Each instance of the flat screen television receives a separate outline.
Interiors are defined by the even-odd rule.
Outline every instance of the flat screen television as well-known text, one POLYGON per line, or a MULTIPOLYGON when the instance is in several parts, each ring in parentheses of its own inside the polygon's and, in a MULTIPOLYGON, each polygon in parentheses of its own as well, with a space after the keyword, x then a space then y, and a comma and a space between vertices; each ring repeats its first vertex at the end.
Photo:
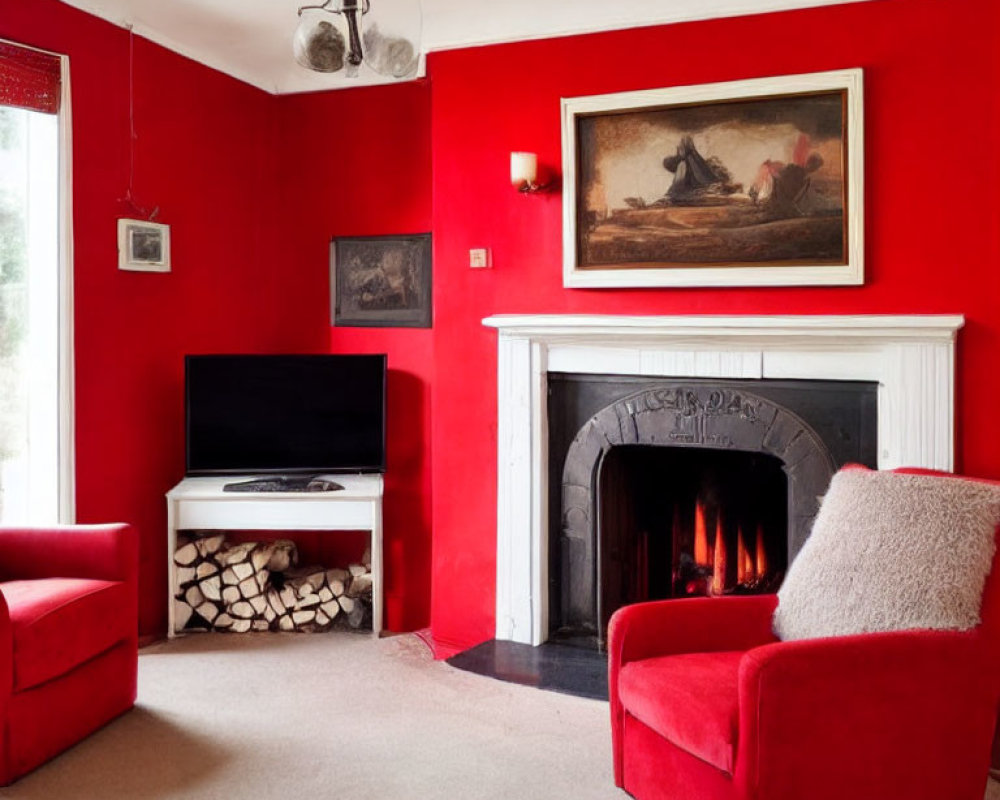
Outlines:
POLYGON ((185 361, 186 431, 186 471, 189 476, 257 474, 292 475, 384 471, 386 463, 385 436, 386 355, 187 355, 185 361))

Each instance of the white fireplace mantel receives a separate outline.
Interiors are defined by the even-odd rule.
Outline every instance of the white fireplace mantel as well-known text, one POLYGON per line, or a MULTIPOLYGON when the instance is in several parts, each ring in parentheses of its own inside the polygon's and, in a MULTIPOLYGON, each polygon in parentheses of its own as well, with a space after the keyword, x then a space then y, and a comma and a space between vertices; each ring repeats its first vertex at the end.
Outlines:
POLYGON ((878 382, 878 459, 880 469, 906 465, 952 470, 954 441, 955 341, 964 320, 962 315, 727 316, 498 315, 484 319, 484 325, 498 329, 498 496, 496 638, 540 645, 548 636, 548 434, 546 413, 547 373, 556 372, 691 378, 857 380, 878 382))

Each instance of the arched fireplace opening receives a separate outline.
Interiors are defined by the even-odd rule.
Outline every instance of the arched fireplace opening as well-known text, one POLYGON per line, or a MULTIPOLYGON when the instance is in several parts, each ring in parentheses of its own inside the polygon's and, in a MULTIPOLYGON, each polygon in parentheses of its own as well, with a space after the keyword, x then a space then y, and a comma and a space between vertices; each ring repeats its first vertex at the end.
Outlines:
POLYGON ((778 588, 787 568, 787 512, 788 480, 782 460, 766 453, 710 449, 628 445, 610 448, 600 463, 597 482, 598 618, 604 631, 612 611, 624 605, 648 600, 772 592, 778 588))
POLYGON ((807 538, 822 495, 836 469, 847 461, 875 463, 875 393, 872 384, 837 382, 670 381, 638 382, 550 375, 550 455, 561 453, 557 528, 550 532, 550 639, 603 649, 609 617, 620 606, 645 600, 776 591, 789 563, 807 538))

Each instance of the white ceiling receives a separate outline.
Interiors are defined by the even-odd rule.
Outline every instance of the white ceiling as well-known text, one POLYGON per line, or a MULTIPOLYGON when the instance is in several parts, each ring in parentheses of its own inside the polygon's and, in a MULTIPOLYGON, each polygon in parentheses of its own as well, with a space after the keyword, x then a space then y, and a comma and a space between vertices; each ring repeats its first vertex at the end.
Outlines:
MULTIPOLYGON (((388 82, 372 72, 353 79, 308 71, 295 64, 290 49, 299 6, 323 0, 64 0, 69 4, 94 14, 175 51, 271 93, 284 94, 388 82)), ((467 46, 772 11, 864 1, 860 0, 422 0, 424 16, 423 52, 467 46)))

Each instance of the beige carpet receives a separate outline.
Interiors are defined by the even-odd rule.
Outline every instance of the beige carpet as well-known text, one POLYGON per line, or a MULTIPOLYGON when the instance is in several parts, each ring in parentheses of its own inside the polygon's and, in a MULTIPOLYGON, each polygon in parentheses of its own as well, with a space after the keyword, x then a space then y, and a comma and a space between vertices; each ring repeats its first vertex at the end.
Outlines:
MULTIPOLYGON (((368 636, 341 633, 312 635, 201 635, 142 650, 138 708, 1 793, 0 797, 28 800, 151 800, 155 798, 280 800, 494 800, 628 800, 612 783, 607 704, 504 683, 460 671, 432 660, 423 642, 411 635, 375 640, 368 636)), ((987 800, 1000 800, 1000 787, 993 784, 987 800)))
POLYGON ((327 634, 199 635, 143 649, 140 659, 139 704, 136 709, 0 794, 4 798, 103 800, 113 798, 251 799, 450 800, 534 800, 628 800, 612 783, 607 704, 514 685, 466 673, 432 660, 426 646, 413 635, 376 640, 362 634, 327 634))

